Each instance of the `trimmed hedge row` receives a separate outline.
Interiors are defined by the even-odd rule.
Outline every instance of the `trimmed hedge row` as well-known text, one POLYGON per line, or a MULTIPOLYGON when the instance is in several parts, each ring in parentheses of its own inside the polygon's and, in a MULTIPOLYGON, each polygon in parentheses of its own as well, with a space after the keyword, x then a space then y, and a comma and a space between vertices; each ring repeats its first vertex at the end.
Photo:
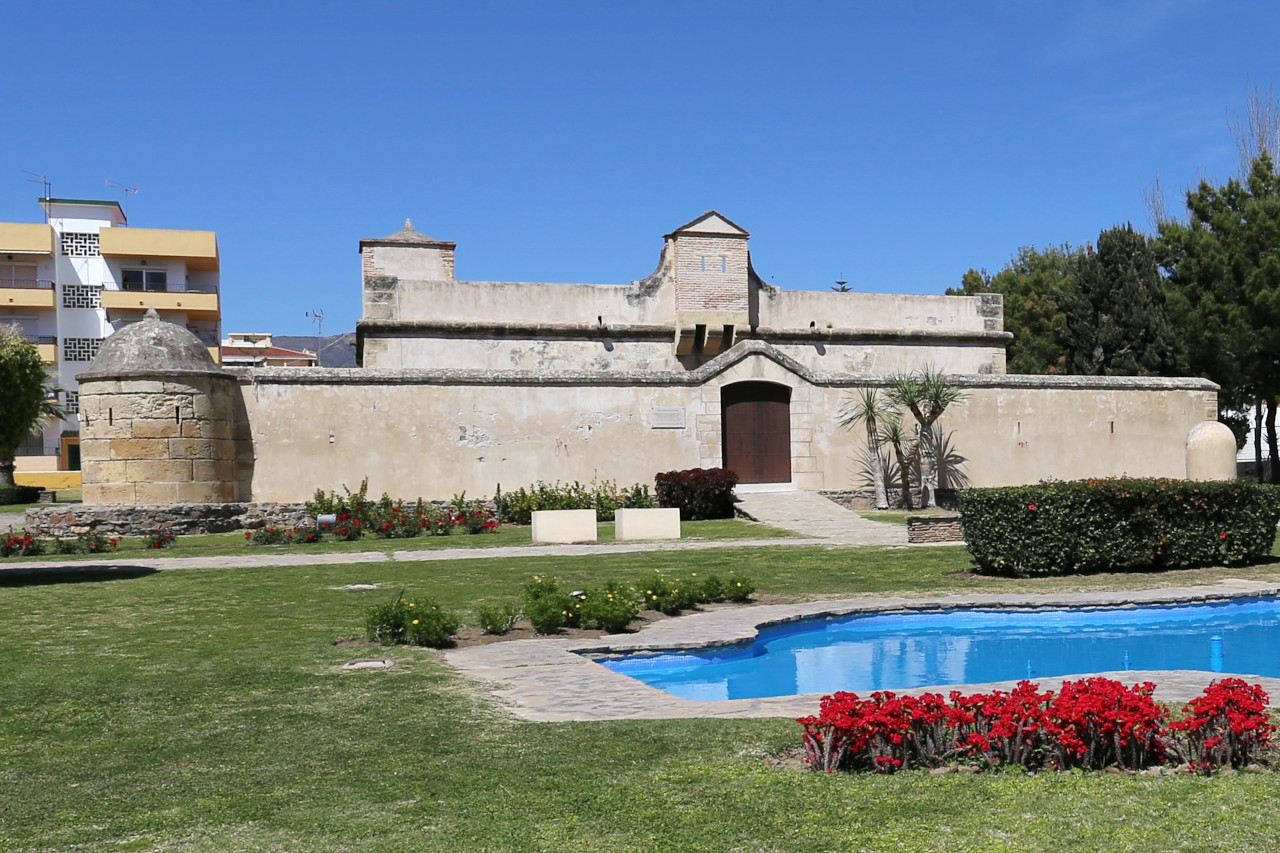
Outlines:
POLYGON ((957 494, 963 535, 980 572, 1025 577, 1108 571, 1135 571, 1247 564, 1261 560, 1271 553, 1280 516, 1280 488, 1244 481, 1202 482, 1162 479, 1095 479, 1018 487, 966 489, 957 494))
POLYGON ((33 503, 38 501, 41 489, 37 487, 17 485, 12 486, 6 485, 0 485, 0 505, 9 505, 33 503))

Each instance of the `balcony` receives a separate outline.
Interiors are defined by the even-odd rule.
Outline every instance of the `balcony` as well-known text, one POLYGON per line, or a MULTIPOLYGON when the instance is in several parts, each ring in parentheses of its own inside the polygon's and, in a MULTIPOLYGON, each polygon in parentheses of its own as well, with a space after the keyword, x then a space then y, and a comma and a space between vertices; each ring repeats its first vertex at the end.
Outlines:
POLYGON ((54 308, 56 304, 54 282, 46 280, 0 279, 0 307, 13 308, 54 308))
POLYGON ((188 289, 191 285, 169 284, 142 290, 102 290, 101 295, 102 306, 109 310, 143 310, 154 307, 158 312, 171 311, 183 311, 191 318, 216 318, 220 315, 219 298, 217 291, 188 289))
POLYGON ((58 340, 56 336, 33 335, 22 335, 28 342, 35 344, 43 363, 51 365, 57 363, 58 353, 58 340))

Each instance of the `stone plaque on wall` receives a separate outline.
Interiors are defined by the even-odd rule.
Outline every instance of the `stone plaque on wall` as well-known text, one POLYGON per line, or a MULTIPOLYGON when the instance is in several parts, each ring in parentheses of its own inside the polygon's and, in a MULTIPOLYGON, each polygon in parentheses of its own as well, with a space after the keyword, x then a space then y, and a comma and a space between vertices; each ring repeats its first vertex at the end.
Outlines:
POLYGON ((686 410, 682 407, 652 407, 651 412, 651 427, 655 429, 683 429, 686 424, 686 410))

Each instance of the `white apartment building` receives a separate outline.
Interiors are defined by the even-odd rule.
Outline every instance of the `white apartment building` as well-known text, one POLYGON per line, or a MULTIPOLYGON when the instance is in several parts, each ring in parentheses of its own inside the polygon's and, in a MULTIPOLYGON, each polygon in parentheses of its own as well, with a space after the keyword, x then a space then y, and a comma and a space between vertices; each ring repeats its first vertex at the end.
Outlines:
POLYGON ((36 344, 60 387, 67 418, 30 437, 20 449, 17 458, 18 482, 52 488, 78 485, 78 428, 78 374, 86 369, 107 335, 141 319, 147 308, 155 308, 163 319, 186 327, 208 346, 215 360, 219 357, 220 324, 219 259, 215 232, 130 228, 119 204, 114 201, 42 198, 38 201, 45 214, 44 223, 0 223, 0 324, 18 325, 27 339, 36 344))

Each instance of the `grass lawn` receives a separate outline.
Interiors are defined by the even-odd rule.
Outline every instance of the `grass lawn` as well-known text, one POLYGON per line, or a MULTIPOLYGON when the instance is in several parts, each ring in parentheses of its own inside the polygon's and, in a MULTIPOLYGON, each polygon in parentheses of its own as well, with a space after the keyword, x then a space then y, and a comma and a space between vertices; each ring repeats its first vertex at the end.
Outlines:
POLYGON ((847 550, 791 547, 655 553, 261 569, 186 570, 74 581, 51 577, 0 587, 0 686, 0 850, 6 851, 720 851, 1271 850, 1280 773, 1213 778, 1112 776, 1108 774, 828 776, 773 768, 764 759, 797 746, 799 728, 789 720, 703 720, 549 724, 521 722, 505 714, 475 685, 456 676, 428 649, 335 646, 335 640, 358 633, 364 609, 403 588, 465 610, 479 599, 515 600, 519 584, 535 571, 586 584, 663 567, 678 572, 734 568, 751 573, 763 594, 796 598, 910 590, 1037 590, 1203 582, 1228 577, 1280 578, 1280 566, 1132 577, 1100 576, 1045 582, 972 578, 963 548, 847 550), (390 671, 338 672, 341 663, 374 653, 397 662, 390 671), (337 587, 356 582, 380 582, 385 588, 354 593, 337 587))
MULTIPOLYGON (((114 556, 180 557, 288 553, 342 553, 366 551, 392 552, 460 548, 484 548, 532 545, 530 526, 502 526, 492 533, 469 535, 464 532, 441 536, 425 536, 409 539, 384 539, 369 537, 352 542, 327 540, 315 545, 255 546, 246 541, 243 532, 179 536, 172 547, 161 551, 150 549, 146 540, 134 537, 123 537, 114 556)), ((682 537, 687 540, 771 539, 797 536, 793 532, 739 519, 681 522, 682 537)), ((105 555, 97 554, 62 555, 47 553, 34 559, 57 561, 100 560, 105 555)), ((614 542, 614 523, 606 522, 598 526, 599 542, 604 543, 614 542)), ((0 514, 0 535, 8 531, 5 515, 0 514)), ((20 523, 21 516, 15 516, 15 530, 20 523)), ((0 557, 0 569, 5 561, 0 557)))

